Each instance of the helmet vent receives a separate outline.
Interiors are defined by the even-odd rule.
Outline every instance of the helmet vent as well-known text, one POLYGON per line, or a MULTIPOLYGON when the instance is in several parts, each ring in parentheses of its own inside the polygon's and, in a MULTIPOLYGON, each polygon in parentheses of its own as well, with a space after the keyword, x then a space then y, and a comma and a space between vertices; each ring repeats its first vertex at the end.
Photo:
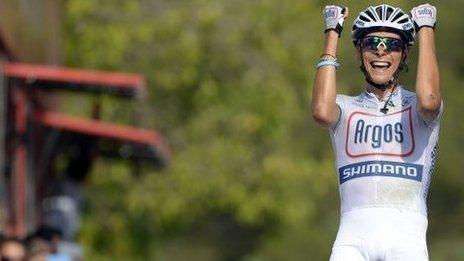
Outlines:
POLYGON ((370 20, 364 16, 360 16, 359 19, 365 22, 369 22, 370 20))
POLYGON ((408 22, 408 18, 406 17, 398 21, 398 23, 407 23, 408 22))
POLYGON ((386 18, 388 19, 391 15, 393 13, 394 9, 390 7, 387 7, 386 18))
POLYGON ((375 8, 376 13, 377 13, 379 18, 382 19, 383 19, 383 14, 382 10, 383 12, 382 6, 377 6, 379 7, 375 8))
POLYGON ((399 12, 398 12, 392 20, 393 21, 394 21, 400 18, 403 14, 399 12))
POLYGON ((366 12, 366 13, 369 17, 370 18, 374 21, 376 21, 377 20, 371 12, 366 12))

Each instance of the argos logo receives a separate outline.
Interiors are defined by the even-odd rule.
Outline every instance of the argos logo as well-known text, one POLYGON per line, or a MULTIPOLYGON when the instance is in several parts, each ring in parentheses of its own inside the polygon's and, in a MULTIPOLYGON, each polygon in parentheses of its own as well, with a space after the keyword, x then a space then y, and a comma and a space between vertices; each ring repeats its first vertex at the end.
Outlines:
POLYGON ((367 124, 363 119, 359 119, 356 123, 354 138, 354 144, 370 143, 371 148, 380 148, 383 143, 389 143, 394 142, 401 143, 404 141, 403 126, 401 122, 393 123, 395 124, 375 125, 367 124))
POLYGON ((414 150, 414 135, 411 111, 411 107, 402 111, 387 115, 376 115, 363 112, 354 112, 349 116, 346 133, 346 139, 345 148, 346 152, 349 157, 359 157, 377 155, 404 157, 410 155, 414 150))

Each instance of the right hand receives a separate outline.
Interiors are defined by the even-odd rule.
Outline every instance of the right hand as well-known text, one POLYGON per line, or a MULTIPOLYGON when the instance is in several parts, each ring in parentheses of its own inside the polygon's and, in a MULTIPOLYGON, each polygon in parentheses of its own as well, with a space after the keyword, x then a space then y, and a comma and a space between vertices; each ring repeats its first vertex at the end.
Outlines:
POLYGON ((329 5, 324 8, 323 12, 323 16, 325 20, 325 32, 330 31, 328 30, 333 30, 338 33, 339 37, 340 36, 343 28, 343 24, 344 20, 348 15, 348 8, 346 7, 334 5, 329 5))

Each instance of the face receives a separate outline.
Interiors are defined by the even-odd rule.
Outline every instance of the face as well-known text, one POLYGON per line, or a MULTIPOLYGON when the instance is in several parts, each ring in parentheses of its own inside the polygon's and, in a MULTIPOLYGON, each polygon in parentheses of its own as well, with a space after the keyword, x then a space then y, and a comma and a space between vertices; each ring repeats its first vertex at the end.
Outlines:
POLYGON ((406 57, 407 53, 407 49, 403 52, 401 37, 397 34, 389 32, 374 32, 365 36, 361 43, 357 48, 357 55, 359 60, 362 60, 367 72, 374 83, 383 84, 389 81, 397 70, 403 58, 403 54, 406 57))
POLYGON ((20 244, 20 243, 13 241, 8 241, 10 242, 3 243, 0 250, 0 255, 2 260, 15 261, 24 261, 26 258, 26 252, 25 247, 20 244))

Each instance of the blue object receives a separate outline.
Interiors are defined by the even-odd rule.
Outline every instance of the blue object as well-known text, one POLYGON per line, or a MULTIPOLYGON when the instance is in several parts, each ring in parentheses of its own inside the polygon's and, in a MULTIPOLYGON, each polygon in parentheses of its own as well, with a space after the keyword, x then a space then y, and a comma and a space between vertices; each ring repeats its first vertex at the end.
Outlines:
POLYGON ((340 65, 337 60, 327 59, 321 59, 316 66, 316 69, 318 69, 324 66, 334 66, 337 70, 339 66, 340 65))

